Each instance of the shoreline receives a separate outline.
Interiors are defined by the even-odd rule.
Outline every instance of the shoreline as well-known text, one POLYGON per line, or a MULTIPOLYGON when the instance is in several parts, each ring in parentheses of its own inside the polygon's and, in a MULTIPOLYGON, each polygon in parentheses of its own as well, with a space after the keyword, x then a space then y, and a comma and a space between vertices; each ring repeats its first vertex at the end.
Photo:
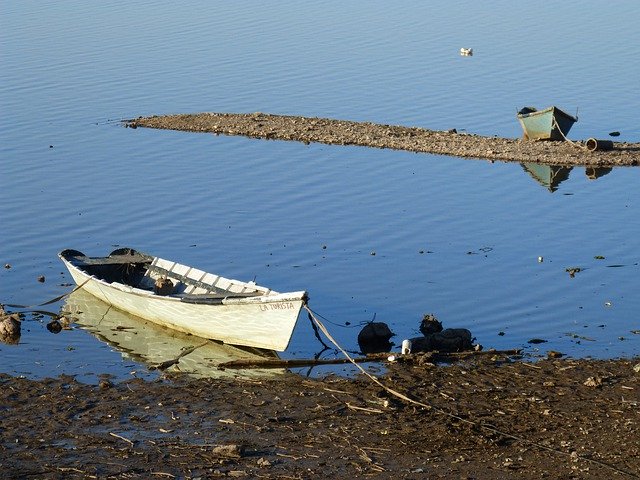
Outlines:
POLYGON ((0 402, 3 418, 0 433, 0 467, 8 478, 36 477, 57 478, 370 478, 429 479, 462 478, 503 479, 574 478, 640 478, 640 358, 611 360, 544 359, 535 364, 485 356, 438 367, 427 360, 413 364, 395 362, 380 379, 386 386, 420 401, 422 406, 402 401, 365 377, 312 379, 289 373, 277 379, 214 379, 190 380, 178 375, 147 383, 138 379, 114 384, 105 376, 98 385, 82 384, 67 376, 37 381, 0 374, 0 402))
POLYGON ((347 121, 322 118, 265 114, 259 112, 247 114, 239 113, 218 113, 206 112, 202 113, 140 117, 121 121, 126 127, 164 129, 275 140, 359 146, 452 156, 471 159, 511 162, 531 162, 556 166, 576 166, 599 167, 630 166, 640 165, 640 143, 614 143, 614 149, 609 151, 588 151, 584 142, 528 141, 495 137, 488 137, 452 131, 436 131, 420 128, 347 121))

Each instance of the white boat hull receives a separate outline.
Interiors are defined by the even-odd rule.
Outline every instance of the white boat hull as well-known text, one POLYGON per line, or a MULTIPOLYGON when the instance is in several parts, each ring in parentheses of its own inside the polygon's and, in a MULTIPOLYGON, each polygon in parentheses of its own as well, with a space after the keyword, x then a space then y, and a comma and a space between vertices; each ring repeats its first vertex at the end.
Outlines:
POLYGON ((152 322, 111 307, 83 289, 79 289, 68 296, 61 312, 72 319, 73 323, 90 332, 99 340, 106 343, 121 353, 123 357, 138 362, 143 362, 151 368, 173 359, 180 359, 175 364, 168 367, 167 372, 178 372, 200 378, 275 376, 284 373, 285 369, 248 369, 241 371, 234 369, 219 369, 219 364, 235 360, 278 359, 277 354, 271 350, 266 350, 228 345, 182 333, 174 329, 165 328, 152 322), (185 355, 185 351, 191 352, 185 355))
POLYGON ((112 306, 169 328, 204 338, 219 340, 229 344, 283 351, 287 348, 301 309, 305 302, 306 292, 277 293, 243 298, 227 298, 217 305, 186 303, 178 296, 170 296, 156 295, 154 292, 118 283, 110 283, 90 275, 74 265, 61 256, 75 283, 104 302, 112 306))

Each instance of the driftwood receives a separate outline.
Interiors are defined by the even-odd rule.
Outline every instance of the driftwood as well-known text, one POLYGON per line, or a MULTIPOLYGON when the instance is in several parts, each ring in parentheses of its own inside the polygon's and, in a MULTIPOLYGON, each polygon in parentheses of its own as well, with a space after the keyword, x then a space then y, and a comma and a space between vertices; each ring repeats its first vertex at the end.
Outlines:
POLYGON ((165 370, 174 365, 178 363, 182 357, 188 355, 197 349, 207 344, 205 342, 204 344, 187 348, 180 353, 177 357, 160 363, 154 366, 149 367, 150 370, 165 370))
MULTIPOLYGON (((431 352, 416 354, 401 355, 393 353, 382 353, 370 354, 363 357, 356 357, 352 359, 355 363, 379 362, 388 360, 390 356, 394 356, 396 361, 408 362, 412 362, 428 360, 435 361, 451 361, 481 355, 500 355, 507 356, 520 354, 521 350, 517 349, 511 350, 502 350, 472 351, 451 353, 431 352)), ((219 364, 217 368, 224 369, 281 368, 288 368, 351 363, 351 360, 344 358, 337 358, 333 359, 239 359, 219 364)))

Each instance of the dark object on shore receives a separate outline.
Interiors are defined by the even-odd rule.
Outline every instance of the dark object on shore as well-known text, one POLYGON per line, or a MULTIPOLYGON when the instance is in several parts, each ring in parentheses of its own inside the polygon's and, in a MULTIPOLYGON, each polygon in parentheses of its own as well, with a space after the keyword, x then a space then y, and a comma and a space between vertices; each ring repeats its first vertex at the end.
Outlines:
POLYGON ((589 151, 608 151, 613 150, 613 141, 607 140, 600 140, 593 138, 589 138, 586 143, 586 146, 589 151))
POLYGON ((523 130, 525 140, 552 140, 559 141, 566 140, 566 136, 574 123, 579 119, 570 115, 555 106, 551 106, 543 110, 538 110, 533 107, 525 107, 518 111, 517 116, 523 130))
POLYGON ((620 136, 620 132, 618 131, 614 131, 609 133, 609 136, 616 137, 620 136))
POLYGON ((416 337, 403 341, 402 346, 402 354, 408 353, 429 352, 436 351, 445 353, 469 351, 474 349, 472 342, 473 341, 471 333, 468 329, 457 328, 455 329, 443 329, 442 323, 432 314, 425 314, 421 321, 419 329, 424 336, 422 337, 416 337))
POLYGON ((360 332, 357 339, 361 352, 365 354, 375 353, 390 352, 392 345, 390 338, 394 335, 386 323, 380 322, 371 322, 366 324, 364 328, 360 332))
POLYGON ((419 329, 422 334, 426 336, 436 333, 441 332, 443 329, 442 323, 432 314, 425 314, 421 322, 419 329))
POLYGON ((454 329, 445 329, 440 332, 435 333, 421 337, 416 337, 409 340, 411 344, 410 349, 411 353, 436 351, 449 353, 454 352, 461 352, 473 349, 471 332, 468 329, 456 328, 454 329))

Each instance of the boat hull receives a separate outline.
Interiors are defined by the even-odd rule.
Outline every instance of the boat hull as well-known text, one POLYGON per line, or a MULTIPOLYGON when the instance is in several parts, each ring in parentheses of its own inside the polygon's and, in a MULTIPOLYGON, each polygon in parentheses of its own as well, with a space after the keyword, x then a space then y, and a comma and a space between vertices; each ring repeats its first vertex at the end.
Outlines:
POLYGON ((556 107, 549 107, 547 109, 525 113, 518 113, 517 117, 520 123, 524 133, 524 138, 530 140, 565 140, 566 136, 573 125, 578 119, 570 115, 556 107))
POLYGON ((165 369, 170 372, 180 372, 187 375, 200 378, 221 378, 231 376, 256 377, 273 376, 283 374, 285 369, 248 369, 241 372, 217 368, 220 364, 241 359, 250 360, 279 359, 274 351, 228 345, 185 334, 174 329, 165 328, 152 322, 111 307, 83 289, 79 289, 68 295, 60 314, 70 317, 74 324, 89 332, 99 340, 106 343, 125 358, 138 362, 142 362, 151 368, 177 358, 177 362, 165 369))
POLYGON ((90 275, 70 262, 61 255, 60 257, 77 285, 104 302, 116 308, 169 328, 208 339, 219 340, 229 344, 283 351, 287 348, 301 309, 305 302, 307 296, 305 291, 241 298, 228 298, 215 305, 184 302, 179 296, 167 296, 157 295, 152 291, 145 290, 114 282, 110 283, 90 275))

